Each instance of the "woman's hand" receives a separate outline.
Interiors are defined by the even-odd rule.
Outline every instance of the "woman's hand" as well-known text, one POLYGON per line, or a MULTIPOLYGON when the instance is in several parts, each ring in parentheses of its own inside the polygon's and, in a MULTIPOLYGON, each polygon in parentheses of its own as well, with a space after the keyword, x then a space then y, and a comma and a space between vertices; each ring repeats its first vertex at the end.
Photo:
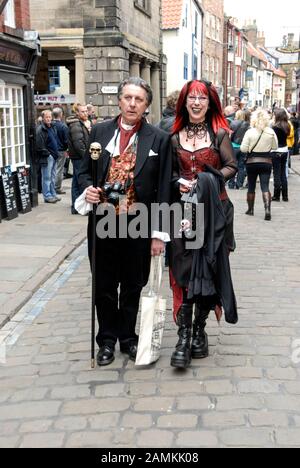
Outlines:
POLYGON ((100 193, 102 192, 100 188, 94 188, 93 186, 89 186, 87 190, 85 199, 86 199, 87 202, 93 204, 98 204, 100 201, 100 193))

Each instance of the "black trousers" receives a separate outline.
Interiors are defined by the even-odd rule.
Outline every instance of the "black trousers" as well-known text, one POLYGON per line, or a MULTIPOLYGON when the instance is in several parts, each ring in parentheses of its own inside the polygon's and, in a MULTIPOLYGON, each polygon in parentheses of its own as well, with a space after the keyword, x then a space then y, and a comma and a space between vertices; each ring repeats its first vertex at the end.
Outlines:
POLYGON ((278 190, 282 189, 283 191, 287 191, 288 187, 288 181, 286 172, 287 164, 288 153, 278 153, 273 155, 273 162, 274 184, 274 190, 278 190))
MULTIPOLYGON (((141 291, 148 281, 150 269, 151 251, 151 239, 121 239, 117 238, 113 239, 101 239, 97 238, 96 247, 96 301, 97 315, 99 326, 99 330, 96 340, 100 348, 105 344, 112 346, 116 345, 117 339, 121 343, 137 342, 138 338, 135 332, 136 323, 139 306, 141 291)), ((91 260, 91 216, 90 218, 88 237, 89 241, 89 255, 91 260)))
POLYGON ((248 179, 248 193, 256 193, 256 184, 257 178, 259 175, 260 180, 261 192, 269 192, 269 183, 272 170, 272 165, 268 163, 260 162, 262 163, 247 163, 246 167, 248 179))

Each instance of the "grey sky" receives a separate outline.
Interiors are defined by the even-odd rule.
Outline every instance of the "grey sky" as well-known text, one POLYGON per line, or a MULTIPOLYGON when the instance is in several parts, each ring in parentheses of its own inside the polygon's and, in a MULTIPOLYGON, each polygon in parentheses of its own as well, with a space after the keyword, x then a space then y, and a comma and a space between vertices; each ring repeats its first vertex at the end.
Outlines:
POLYGON ((257 20, 259 30, 264 30, 266 37, 266 46, 277 46, 282 44, 282 37, 290 32, 294 32, 297 39, 299 38, 300 28, 300 4, 299 0, 286 0, 286 2, 282 2, 278 0, 224 0, 225 10, 226 14, 237 18, 244 19, 253 18, 257 20))

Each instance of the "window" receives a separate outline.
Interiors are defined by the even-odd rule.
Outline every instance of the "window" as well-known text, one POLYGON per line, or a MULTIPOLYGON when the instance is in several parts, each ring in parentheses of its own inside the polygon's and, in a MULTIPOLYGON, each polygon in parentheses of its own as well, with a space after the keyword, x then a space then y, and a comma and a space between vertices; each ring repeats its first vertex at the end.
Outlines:
POLYGON ((212 57, 211 56, 210 63, 210 76, 209 78, 212 83, 214 83, 215 75, 214 77, 215 70, 214 66, 215 62, 215 59, 212 57))
POLYGON ((0 142, 0 167, 11 165, 14 169, 16 165, 24 165, 26 162, 25 143, 24 120, 23 92, 21 87, 17 87, 5 86, 0 96, 0 131, 1 135, 0 142))
POLYGON ((211 15, 211 38, 215 40, 216 38, 216 17, 213 15, 211 15))
POLYGON ((219 60, 217 57, 215 60, 215 80, 214 82, 217 87, 219 84, 219 60))
POLYGON ((188 54, 184 53, 184 80, 188 80, 188 54))
POLYGON ((194 57, 193 70, 193 79, 198 79, 198 57, 195 53, 194 57))
POLYGON ((60 87, 60 70, 58 66, 50 66, 48 72, 49 72, 49 76, 50 92, 52 93, 58 87, 60 87))
POLYGON ((134 6, 140 10, 145 13, 149 16, 151 16, 151 1, 149 0, 134 0, 134 6))
POLYGON ((195 12, 195 38, 198 38, 198 14, 199 13, 195 12))
POLYGON ((185 13, 184 24, 183 26, 187 28, 188 26, 188 4, 186 4, 185 9, 185 13))
POLYGON ((16 28, 15 13, 15 7, 14 0, 9 0, 4 10, 4 25, 12 28, 16 28))
POLYGON ((220 42, 222 42, 221 33, 221 20, 220 18, 216 18, 216 40, 220 42))
POLYGON ((233 63, 231 62, 228 63, 227 80, 227 85, 228 87, 232 87, 233 85, 233 63))
POLYGON ((211 35, 210 30, 210 15, 208 12, 206 15, 206 35, 209 39, 211 35))

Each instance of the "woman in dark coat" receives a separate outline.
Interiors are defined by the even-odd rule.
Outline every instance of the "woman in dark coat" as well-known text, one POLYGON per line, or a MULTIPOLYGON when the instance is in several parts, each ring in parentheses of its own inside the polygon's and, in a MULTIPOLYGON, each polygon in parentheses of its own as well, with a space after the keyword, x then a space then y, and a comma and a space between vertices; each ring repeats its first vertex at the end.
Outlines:
MULTIPOLYGON (((237 173, 237 165, 229 135, 230 130, 222 112, 222 107, 216 89, 210 82, 194 80, 184 86, 179 97, 172 139, 173 151, 173 200, 179 202, 183 194, 189 193, 193 185, 197 183, 197 174, 204 172, 212 172, 223 181, 220 198, 226 223, 224 235, 228 251, 234 251, 235 245, 233 226, 234 208, 226 192, 224 182, 232 178, 237 173)), ((179 328, 179 340, 171 359, 171 366, 179 368, 185 368, 189 366, 192 358, 203 358, 208 356, 208 340, 205 331, 206 321, 210 311, 222 305, 220 299, 217 295, 189 299, 188 294, 193 262, 193 250, 186 249, 185 236, 179 238, 173 235, 170 247, 170 278, 174 301, 174 319, 179 328), (191 343, 193 312, 195 302, 195 317, 193 327, 193 338, 191 343)))

